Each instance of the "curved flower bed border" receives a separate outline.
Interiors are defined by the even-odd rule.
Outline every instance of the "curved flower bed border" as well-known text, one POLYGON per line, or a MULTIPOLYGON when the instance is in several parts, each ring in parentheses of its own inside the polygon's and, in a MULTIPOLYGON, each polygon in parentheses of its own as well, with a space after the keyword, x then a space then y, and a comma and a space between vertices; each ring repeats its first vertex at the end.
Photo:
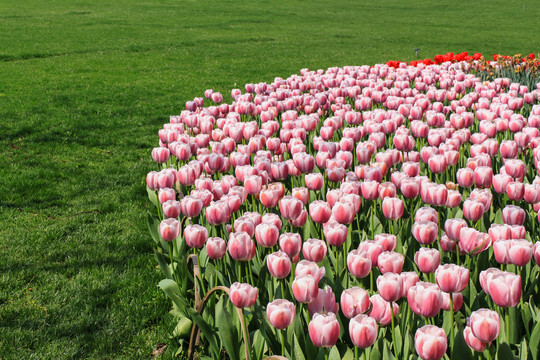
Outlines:
POLYGON ((219 358, 225 355, 231 359, 330 358, 408 359, 415 351, 422 359, 467 358, 534 358, 540 356, 540 318, 538 280, 540 252, 536 222, 540 203, 540 179, 538 173, 540 130, 538 62, 535 56, 494 56, 492 62, 476 54, 447 54, 408 63, 391 61, 384 65, 336 68, 316 72, 305 69, 287 79, 276 78, 273 83, 247 84, 244 93, 235 88, 231 93, 234 101, 226 105, 221 94, 208 89, 204 96, 213 104, 205 108, 203 97, 186 102, 186 108, 159 131, 160 144, 151 154, 162 170, 147 174, 147 192, 156 210, 148 215, 148 228, 156 244, 155 256, 166 279, 158 284, 173 302, 172 312, 178 322, 172 337, 179 343, 178 356, 219 358))

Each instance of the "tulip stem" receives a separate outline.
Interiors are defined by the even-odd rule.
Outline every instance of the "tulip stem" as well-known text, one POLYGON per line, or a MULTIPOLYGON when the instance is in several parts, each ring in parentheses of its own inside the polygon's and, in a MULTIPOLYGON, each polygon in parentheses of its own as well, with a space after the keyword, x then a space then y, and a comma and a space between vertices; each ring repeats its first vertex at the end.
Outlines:
POLYGON ((450 317, 451 334, 450 343, 451 350, 453 353, 454 341, 455 336, 454 333, 454 319, 453 300, 453 295, 454 294, 450 293, 450 317))
POLYGON ((236 262, 238 263, 238 282, 242 283, 242 271, 241 266, 242 262, 240 261, 236 262))
POLYGON ((356 346, 355 345, 354 354, 355 352, 354 359, 357 360, 359 359, 358 354, 358 347, 356 346))
POLYGON ((506 335, 506 340, 509 345, 510 345, 510 308, 507 308, 505 313, 505 317, 506 335))
POLYGON ((282 329, 283 330, 279 330, 280 334, 281 342, 281 354, 284 358, 285 356, 285 345, 284 336, 283 334, 284 330, 282 329))
POLYGON ((285 287, 284 285, 285 279, 281 279, 280 282, 281 287, 282 299, 285 299, 285 287))
POLYGON ((370 220, 371 220, 371 239, 374 239, 374 220, 376 210, 375 205, 375 200, 372 200, 372 208, 370 220))
POLYGON ((391 316, 391 327, 392 339, 394 351, 394 355, 397 359, 398 355, 397 350, 397 345, 395 339, 394 317, 393 304, 393 302, 390 302, 391 316))

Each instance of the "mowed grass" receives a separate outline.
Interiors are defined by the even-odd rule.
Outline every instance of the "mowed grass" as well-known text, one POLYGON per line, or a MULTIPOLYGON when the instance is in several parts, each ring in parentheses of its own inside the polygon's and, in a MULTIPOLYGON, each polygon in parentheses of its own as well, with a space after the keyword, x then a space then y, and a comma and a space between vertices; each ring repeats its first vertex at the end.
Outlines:
MULTIPOLYGON (((157 345, 169 342, 168 335, 173 327, 166 298, 156 286, 161 276, 154 259, 145 221, 148 206, 144 186, 144 175, 154 167, 149 153, 157 143, 157 132, 170 115, 179 114, 185 102, 211 88, 223 92, 230 101, 230 90, 250 82, 272 81, 275 76, 286 77, 305 67, 312 69, 414 59, 414 48, 421 48, 421 58, 449 52, 515 53, 540 52, 540 40, 535 31, 540 12, 540 4, 529 1, 374 1, 220 1, 138 0, 85 1, 64 0, 0 2, 0 229, 0 359, 149 359, 157 345)), ((173 356, 170 345, 162 357, 173 356)))

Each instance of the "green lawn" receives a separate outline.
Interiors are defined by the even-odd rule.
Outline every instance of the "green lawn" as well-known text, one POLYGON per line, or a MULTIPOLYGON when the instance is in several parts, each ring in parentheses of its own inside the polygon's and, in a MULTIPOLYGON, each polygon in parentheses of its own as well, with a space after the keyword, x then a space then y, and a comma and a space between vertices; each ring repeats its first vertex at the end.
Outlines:
POLYGON ((312 69, 414 59, 414 48, 419 47, 421 57, 460 51, 506 54, 540 52, 540 39, 536 32, 540 3, 529 1, 408 1, 404 0, 310 1, 273 1, 91 0, 0 1, 0 235, 0 359, 136 359, 149 359, 158 344, 167 343, 172 324, 168 315, 169 303, 156 285, 161 276, 153 257, 152 244, 145 222, 147 204, 144 177, 153 167, 149 151, 157 144, 157 132, 170 115, 180 113, 185 102, 211 88, 224 93, 230 100, 230 90, 249 82, 271 81, 275 76, 286 77, 305 67, 312 69))

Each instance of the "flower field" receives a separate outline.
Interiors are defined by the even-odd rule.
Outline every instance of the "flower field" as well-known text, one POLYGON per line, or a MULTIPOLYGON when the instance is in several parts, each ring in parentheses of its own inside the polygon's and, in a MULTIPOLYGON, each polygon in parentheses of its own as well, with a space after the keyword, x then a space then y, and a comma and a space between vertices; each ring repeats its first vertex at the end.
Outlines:
POLYGON ((540 342, 539 278, 538 211, 540 207, 540 147, 540 110, 535 57, 496 57, 491 61, 464 53, 437 56, 432 60, 313 70, 304 69, 286 79, 277 78, 271 83, 248 84, 231 92, 233 103, 224 103, 222 93, 211 91, 185 104, 186 109, 159 130, 159 144, 151 153, 159 169, 146 174, 148 197, 156 208, 148 214, 148 227, 156 246, 154 253, 165 278, 158 284, 172 302, 177 325, 173 334, 179 345, 177 355, 204 358, 259 359, 280 356, 292 359, 325 358, 409 359, 538 358, 540 342))

